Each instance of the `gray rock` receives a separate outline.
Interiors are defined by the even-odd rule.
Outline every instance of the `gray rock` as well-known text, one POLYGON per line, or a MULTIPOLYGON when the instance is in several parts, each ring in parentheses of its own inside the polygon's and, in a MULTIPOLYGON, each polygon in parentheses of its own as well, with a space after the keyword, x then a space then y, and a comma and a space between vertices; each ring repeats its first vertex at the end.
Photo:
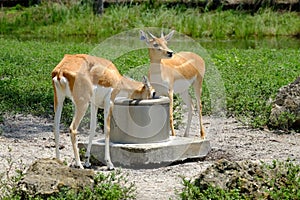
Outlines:
POLYGON ((271 114, 270 115, 269 119, 269 123, 273 128, 288 129, 294 127, 298 129, 300 128, 300 77, 298 77, 294 82, 280 88, 278 93, 272 106, 271 114))
POLYGON ((255 179, 255 177, 262 177, 263 173, 264 173, 262 169, 259 164, 251 161, 245 161, 235 162, 222 159, 217 162, 200 175, 196 182, 197 182, 201 189, 205 190, 210 185, 226 190, 238 188, 244 193, 253 194, 259 189, 259 185, 255 179))
POLYGON ((268 191, 273 190, 275 186, 279 188, 283 188, 287 187, 290 183, 288 180, 291 175, 291 170, 287 169, 290 164, 293 164, 289 162, 285 164, 278 162, 273 163, 272 165, 268 165, 248 160, 242 161, 230 161, 223 159, 215 163, 204 171, 198 177, 195 181, 195 185, 202 191, 208 189, 209 186, 222 189, 226 191, 231 191, 238 188, 240 194, 244 195, 248 198, 245 199, 269 199, 270 195, 268 191))
POLYGON ((56 159, 52 159, 40 159, 36 161, 30 166, 25 175, 23 179, 18 183, 20 187, 21 193, 25 196, 32 196, 41 195, 45 196, 53 194, 59 192, 61 188, 66 187, 72 189, 78 190, 87 187, 93 187, 95 174, 93 170, 79 169, 71 168, 65 165, 60 161, 56 159))

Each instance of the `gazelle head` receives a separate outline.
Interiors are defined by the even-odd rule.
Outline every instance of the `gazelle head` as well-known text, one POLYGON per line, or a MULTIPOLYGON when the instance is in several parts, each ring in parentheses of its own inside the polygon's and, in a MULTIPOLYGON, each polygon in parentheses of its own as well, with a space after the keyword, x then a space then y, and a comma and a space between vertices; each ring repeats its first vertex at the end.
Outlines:
POLYGON ((161 35, 162 36, 158 38, 151 33, 149 31, 147 35, 144 31, 140 30, 140 39, 143 41, 145 41, 149 48, 150 56, 151 57, 152 56, 156 58, 157 59, 171 58, 172 57, 174 53, 167 45, 168 42, 172 37, 174 33, 174 30, 165 36, 164 35, 162 31, 161 35))
POLYGON ((138 83, 138 88, 134 87, 131 87, 131 90, 134 90, 132 94, 130 96, 131 99, 154 99, 156 94, 155 90, 152 86, 148 80, 146 76, 143 76, 143 81, 141 82, 136 82, 134 83, 138 83))

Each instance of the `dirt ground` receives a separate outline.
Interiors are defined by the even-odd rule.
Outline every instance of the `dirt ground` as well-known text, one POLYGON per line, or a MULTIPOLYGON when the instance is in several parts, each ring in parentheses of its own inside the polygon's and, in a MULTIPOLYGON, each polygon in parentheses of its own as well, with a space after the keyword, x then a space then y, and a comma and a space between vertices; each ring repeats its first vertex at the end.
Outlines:
MULTIPOLYGON (((122 169, 130 181, 134 182, 137 188, 137 199, 179 199, 178 194, 182 186, 182 177, 192 179, 209 166, 216 161, 223 158, 234 161, 245 160, 259 160, 268 162, 275 159, 282 160, 289 158, 294 159, 300 163, 300 133, 276 133, 266 130, 255 130, 243 125, 233 118, 222 118, 204 117, 204 123, 206 130, 207 138, 210 142, 212 149, 205 159, 194 159, 155 169, 122 169)), ((4 172, 9 169, 9 158, 14 162, 12 169, 18 168, 22 165, 28 166, 35 160, 39 158, 55 157, 54 146, 54 137, 52 131, 53 120, 30 116, 16 115, 14 116, 5 116, 5 120, 0 126, 0 173, 4 172)), ((68 163, 72 163, 73 154, 70 139, 68 133, 61 133, 61 151, 62 159, 68 163)), ((190 137, 197 137, 196 130, 199 130, 197 118, 194 116, 191 129, 190 137)), ((87 131, 82 131, 86 133, 79 133, 78 140, 85 141, 88 136, 87 131)), ((107 173, 105 166, 100 166, 95 169, 107 173)), ((184 131, 184 126, 176 133, 181 136, 184 131)), ((103 135, 100 130, 97 137, 102 137, 103 135)))

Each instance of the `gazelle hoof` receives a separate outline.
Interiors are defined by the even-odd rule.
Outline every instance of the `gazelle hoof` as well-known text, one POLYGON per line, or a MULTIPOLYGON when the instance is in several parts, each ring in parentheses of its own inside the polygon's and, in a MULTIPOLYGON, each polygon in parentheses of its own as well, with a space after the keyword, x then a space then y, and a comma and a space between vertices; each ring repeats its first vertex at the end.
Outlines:
POLYGON ((68 167, 79 169, 84 169, 84 167, 80 164, 81 165, 76 164, 72 164, 68 167))
POLYGON ((85 162, 83 166, 85 168, 86 168, 90 169, 92 165, 91 164, 90 162, 85 162))
POLYGON ((114 165, 110 162, 107 162, 107 168, 110 172, 111 171, 115 169, 114 165))

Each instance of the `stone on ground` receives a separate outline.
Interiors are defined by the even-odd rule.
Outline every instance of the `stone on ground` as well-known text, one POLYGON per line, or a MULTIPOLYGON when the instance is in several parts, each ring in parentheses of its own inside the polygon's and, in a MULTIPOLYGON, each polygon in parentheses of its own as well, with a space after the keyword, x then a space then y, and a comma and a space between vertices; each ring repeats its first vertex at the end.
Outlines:
POLYGON ((273 104, 269 120, 270 125, 275 128, 286 129, 290 129, 288 128, 294 127, 298 129, 300 128, 300 77, 298 77, 294 82, 280 88, 278 93, 273 104))
POLYGON ((29 196, 41 195, 45 196, 53 194, 59 192, 61 188, 66 187, 72 189, 78 190, 87 187, 92 187, 94 183, 94 176, 95 174, 93 170, 71 168, 65 165, 59 160, 55 159, 46 158, 37 160, 32 164, 26 172, 25 176, 19 183, 22 193, 26 196, 31 195, 29 196))

